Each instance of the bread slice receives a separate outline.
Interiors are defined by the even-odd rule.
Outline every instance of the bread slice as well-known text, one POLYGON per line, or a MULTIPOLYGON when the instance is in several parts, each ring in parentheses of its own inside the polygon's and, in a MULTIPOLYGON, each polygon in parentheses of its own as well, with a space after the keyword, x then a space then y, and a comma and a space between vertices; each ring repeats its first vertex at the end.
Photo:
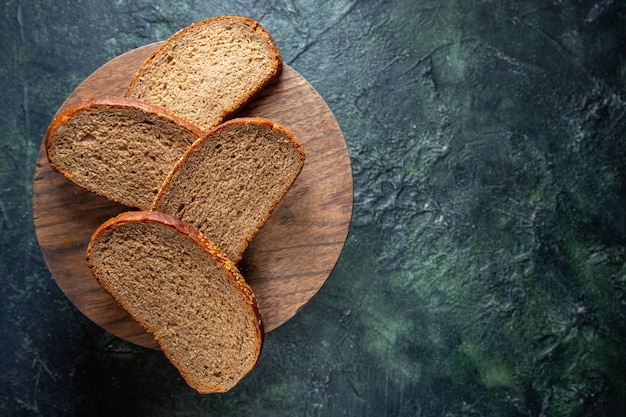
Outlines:
POLYGON ((166 40, 145 62, 133 76, 126 95, 163 107, 188 120, 205 130, 211 129, 243 107, 252 97, 277 76, 282 68, 282 58, 273 38, 258 22, 248 18, 233 16, 218 16, 198 22, 179 31, 166 40))
POLYGON ((191 144, 203 135, 202 131, 190 123, 174 116, 161 108, 130 98, 106 96, 94 98, 80 102, 57 115, 50 124, 44 139, 48 159, 52 168, 61 173, 69 180, 79 186, 127 206, 148 209, 151 205, 161 185, 176 162, 191 144))
POLYGON ((261 228, 297 178, 304 164, 305 156, 302 147, 292 132, 280 125, 263 118, 237 118, 224 123, 193 144, 174 167, 164 183, 151 209, 172 215, 193 225, 221 248, 228 257, 236 263, 240 260, 248 244, 261 228))
POLYGON ((191 226, 163 213, 135 211, 123 213, 101 225, 92 237, 87 250, 87 262, 98 282, 135 320, 154 336, 162 350, 190 386, 201 393, 222 392, 228 391, 253 369, 259 357, 263 340, 263 329, 254 294, 234 265, 218 248, 191 226))

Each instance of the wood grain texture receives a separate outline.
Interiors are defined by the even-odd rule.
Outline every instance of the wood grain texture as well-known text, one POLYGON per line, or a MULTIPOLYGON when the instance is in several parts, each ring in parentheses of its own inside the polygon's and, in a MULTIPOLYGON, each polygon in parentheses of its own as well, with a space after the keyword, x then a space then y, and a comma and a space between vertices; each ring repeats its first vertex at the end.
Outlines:
MULTIPOLYGON (((280 77, 266 88, 240 115, 265 117, 286 126, 296 134, 305 149, 307 157, 305 165, 295 184, 278 206, 270 219, 249 246, 239 267, 257 296, 266 331, 273 330, 294 316, 322 287, 340 256, 348 231, 352 212, 353 190, 351 166, 348 151, 340 128, 325 102, 307 81, 289 66, 284 65, 280 77)), ((85 253, 90 237, 101 223, 128 208, 86 191, 70 183, 61 175, 51 170, 42 143, 35 170, 33 192, 33 209, 36 234, 47 265, 59 287, 80 311, 100 326, 119 337, 146 347, 157 348, 153 338, 137 325, 115 301, 97 283, 86 266, 85 253)), ((130 51, 108 62, 81 83, 62 105, 59 111, 81 100, 100 95, 122 95, 136 69, 157 47, 158 42, 130 51)))

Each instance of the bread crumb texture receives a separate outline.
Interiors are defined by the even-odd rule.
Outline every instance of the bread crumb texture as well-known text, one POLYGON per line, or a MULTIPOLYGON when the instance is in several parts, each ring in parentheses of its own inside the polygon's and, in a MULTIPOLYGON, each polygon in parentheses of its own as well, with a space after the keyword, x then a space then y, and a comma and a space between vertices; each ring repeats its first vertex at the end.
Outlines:
POLYGON ((282 62, 280 54, 272 38, 257 22, 246 18, 222 16, 196 23, 180 31, 168 39, 144 64, 137 72, 126 94, 153 104, 161 106, 190 121, 206 131, 219 124, 228 116, 243 106, 279 72, 282 62))
POLYGON ((121 222, 94 235, 89 251, 88 262, 98 281, 145 329, 152 333, 166 355, 177 368, 189 385, 202 393, 228 391, 256 365, 260 351, 261 332, 259 319, 256 315, 254 297, 233 264, 207 251, 205 245, 171 227, 157 222, 121 222))
POLYGON ((175 166, 156 199, 153 209, 172 215, 193 225, 219 246, 232 261, 238 262, 249 242, 268 219, 275 207, 288 191, 299 174, 304 163, 304 154, 298 140, 283 127, 261 118, 241 118, 224 123, 192 146, 175 166))
POLYGON ((91 191, 128 206, 146 209, 150 207, 163 182, 171 169, 185 151, 198 137, 191 131, 173 121, 142 109, 125 106, 115 106, 107 103, 83 107, 63 115, 65 120, 50 131, 46 141, 46 147, 51 166, 76 184, 91 191))

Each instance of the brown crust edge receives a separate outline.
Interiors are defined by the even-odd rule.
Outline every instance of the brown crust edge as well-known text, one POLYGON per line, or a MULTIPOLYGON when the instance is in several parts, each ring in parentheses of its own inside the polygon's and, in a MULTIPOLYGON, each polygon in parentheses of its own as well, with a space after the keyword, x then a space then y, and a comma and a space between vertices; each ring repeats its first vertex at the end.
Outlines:
MULTIPOLYGON (((86 253, 87 264, 99 285, 111 295, 138 324, 148 332, 154 335, 154 329, 149 328, 144 322, 136 317, 121 303, 115 290, 102 282, 100 272, 97 267, 90 262, 93 248, 97 239, 105 232, 121 224, 134 223, 156 223, 171 228, 202 247, 206 253, 228 272, 231 284, 241 295, 243 300, 254 318, 257 332, 256 357, 249 369, 245 370, 235 384, 251 371, 258 363, 265 336, 262 319, 254 293, 232 261, 226 257, 220 249, 191 225, 167 214, 154 211, 127 211, 107 220, 98 227, 91 237, 86 253)), ((206 387, 197 385, 177 360, 165 349, 161 349, 168 359, 179 371, 181 375, 189 385, 200 393, 204 394, 228 391, 233 386, 226 386, 206 387)), ((160 338, 154 337, 158 344, 162 347, 160 338)))
POLYGON ((118 96, 99 96, 80 101, 56 115, 49 125, 43 139, 47 158, 50 166, 53 170, 64 175, 67 180, 78 186, 96 194, 111 199, 100 190, 88 188, 74 181, 72 173, 59 167, 58 162, 53 158, 51 148, 53 145, 52 141, 57 130, 77 114, 98 107, 121 108, 126 108, 141 111, 145 113, 150 113, 157 117, 179 125, 183 129, 187 130, 199 139, 206 133, 190 122, 175 115, 164 108, 150 104, 134 98, 118 96))
POLYGON ((117 96, 107 96, 98 96, 83 100, 73 105, 56 115, 50 123, 44 136, 44 140, 46 152, 48 152, 50 141, 56 130, 78 113, 96 107, 101 107, 105 106, 117 108, 122 108, 137 109, 147 113, 151 113, 160 118, 166 119, 175 123, 199 137, 203 136, 205 132, 192 123, 159 106, 153 105, 131 97, 117 96))
POLYGON ((192 144, 176 163, 164 181, 152 205, 152 210, 156 210, 160 202, 164 190, 168 187, 176 173, 180 170, 181 166, 187 162, 189 155, 195 152, 203 145, 205 141, 210 140, 221 131, 233 125, 256 124, 265 126, 272 130, 278 130, 293 143, 300 158, 300 165, 298 171, 291 182, 285 188, 283 193, 274 203, 267 212, 257 228, 250 235, 246 237, 237 253, 236 257, 232 259, 235 264, 239 262, 252 239, 258 234, 262 227, 269 219, 277 206, 282 200, 298 177, 305 163, 306 155, 303 147, 295 135, 289 129, 282 125, 265 118, 259 117, 242 117, 229 120, 217 126, 208 132, 204 137, 192 144))
MULTIPOLYGON (((209 23, 222 20, 224 21, 231 20, 242 22, 248 26, 255 32, 265 39, 271 53, 273 55, 274 65, 273 71, 252 91, 250 95, 243 98, 231 108, 222 109, 222 115, 218 124, 231 117, 242 109, 282 72, 282 66, 283 62, 281 53, 272 35, 257 21, 248 17, 227 15, 211 17, 194 23, 186 27, 181 29, 162 42, 160 46, 147 58, 133 75, 124 96, 128 98, 136 83, 137 84, 144 74, 145 70, 160 53, 167 47, 170 42, 177 40, 199 26, 209 23)), ((178 115, 180 118, 185 116, 178 115)))

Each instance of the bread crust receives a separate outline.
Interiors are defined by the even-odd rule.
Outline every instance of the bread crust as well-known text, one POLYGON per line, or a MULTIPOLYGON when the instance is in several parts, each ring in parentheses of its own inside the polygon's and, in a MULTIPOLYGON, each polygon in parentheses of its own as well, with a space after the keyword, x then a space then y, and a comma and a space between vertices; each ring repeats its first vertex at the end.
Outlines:
POLYGON ((58 168, 50 156, 51 141, 56 131, 65 123, 78 113, 85 110, 96 107, 125 108, 134 109, 138 109, 146 113, 151 113, 157 117, 171 121, 178 124, 183 128, 192 132, 195 136, 200 137, 205 136, 205 132, 192 123, 159 106, 153 105, 134 98, 121 96, 99 96, 83 100, 73 105, 56 115, 50 123, 44 136, 44 142, 46 151, 51 167, 59 172, 58 168))
POLYGON ((69 170, 62 168, 59 161, 55 158, 54 149, 55 144, 54 139, 58 130, 79 113, 95 108, 118 109, 129 109, 136 110, 176 125, 182 130, 188 131, 196 140, 204 136, 206 133, 196 126, 188 121, 177 116, 171 112, 163 108, 142 101, 134 98, 117 96, 99 96, 80 101, 56 115, 49 125, 43 139, 47 158, 51 168, 55 171, 63 174, 65 178, 79 186, 85 188, 94 193, 111 199, 104 190, 82 184, 77 183, 74 178, 74 174, 69 170))
MULTIPOLYGON (((89 243, 86 253, 87 264, 96 280, 129 314, 134 320, 148 332, 154 335, 154 329, 149 328, 140 318, 134 316, 127 307, 120 302, 115 289, 109 286, 102 280, 100 271, 91 261, 93 247, 97 239, 105 232, 120 225, 127 223, 156 223, 170 228, 184 236, 199 246, 211 257, 227 271, 232 286, 238 290, 256 323, 256 360, 245 373, 248 373, 255 366, 258 361, 264 340, 264 331, 262 319, 254 293, 238 270, 235 264, 223 254, 217 246, 191 225, 167 214, 154 211, 127 211, 103 222, 93 234, 89 243)), ((208 387, 199 385, 190 376, 167 349, 162 349, 167 358, 179 371, 188 384, 199 392, 204 393, 227 392, 231 387, 218 386, 208 387)), ((155 339, 162 348, 161 339, 155 335, 155 339)))
MULTIPOLYGON (((274 62, 274 66, 271 72, 265 79, 261 80, 253 91, 248 96, 242 96, 238 102, 234 102, 228 107, 220 109, 222 112, 220 122, 228 119, 232 117, 246 105, 256 96, 272 81, 277 78, 282 71, 283 62, 281 53, 274 39, 268 31, 264 29, 258 21, 247 17, 240 16, 223 15, 208 18, 194 23, 178 31, 167 39, 154 51, 150 55, 133 75, 124 96, 131 96, 132 92, 145 76, 147 70, 157 58, 161 54, 168 49, 170 43, 176 42, 201 26, 223 22, 232 21, 242 23, 250 27, 253 32, 265 39, 270 53, 274 62)), ((179 115, 181 118, 185 115, 179 115)))
POLYGON ((265 125, 271 130, 278 130, 287 138, 292 142, 300 158, 300 167, 297 173, 285 189, 285 191, 274 203, 265 214, 259 227, 252 231, 244 240, 236 255, 233 259, 235 263, 239 262, 252 239, 258 234, 261 228, 269 219, 279 203, 287 192, 292 186, 302 169, 306 158, 305 150, 295 135, 283 125, 261 117, 241 117, 226 121, 207 132, 205 136, 191 145, 174 166, 163 183, 155 199, 151 209, 157 211, 163 195, 164 190, 168 188, 179 170, 186 164, 191 155, 195 152, 203 145, 205 141, 210 140, 214 137, 221 131, 228 128, 233 125, 241 125, 250 124, 265 125))

